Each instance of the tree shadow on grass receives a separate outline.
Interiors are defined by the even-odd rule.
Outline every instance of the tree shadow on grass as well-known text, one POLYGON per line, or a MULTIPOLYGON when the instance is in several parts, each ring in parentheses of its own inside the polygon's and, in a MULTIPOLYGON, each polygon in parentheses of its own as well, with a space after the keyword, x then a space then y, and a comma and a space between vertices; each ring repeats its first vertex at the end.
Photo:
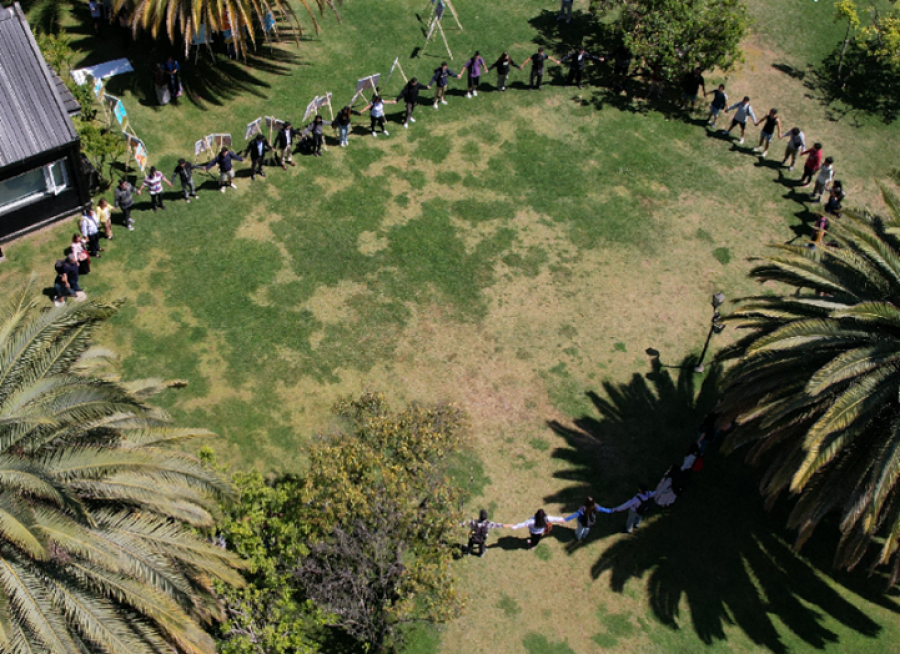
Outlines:
MULTIPOLYGON (((727 640, 726 628, 738 627, 756 644, 779 654, 789 650, 782 639, 785 628, 815 648, 839 642, 839 635, 826 624, 832 620, 867 637, 876 637, 883 628, 826 581, 827 576, 863 598, 898 613, 897 601, 884 593, 884 579, 865 579, 859 574, 828 573, 828 552, 833 553, 834 534, 821 533, 819 551, 800 557, 791 548, 784 530, 786 505, 766 514, 753 472, 737 456, 728 458, 709 452, 704 469, 694 475, 687 492, 669 509, 654 508, 634 535, 620 538, 602 551, 590 570, 594 579, 608 573, 612 590, 621 593, 632 579, 645 579, 650 609, 661 624, 679 630, 688 619, 700 639, 707 644, 727 640)), ((551 428, 566 439, 569 445, 553 454, 570 465, 555 475, 571 485, 546 500, 562 502, 572 509, 590 492, 604 505, 629 498, 638 482, 655 483, 668 466, 681 458, 705 412, 714 406, 720 371, 716 365, 700 380, 686 359, 682 366, 667 369, 654 358, 651 372, 643 377, 635 374, 627 384, 604 383, 603 396, 590 395, 599 415, 576 418, 574 428, 551 422, 551 428)), ((601 516, 584 547, 595 547, 623 528, 624 516, 601 516)))

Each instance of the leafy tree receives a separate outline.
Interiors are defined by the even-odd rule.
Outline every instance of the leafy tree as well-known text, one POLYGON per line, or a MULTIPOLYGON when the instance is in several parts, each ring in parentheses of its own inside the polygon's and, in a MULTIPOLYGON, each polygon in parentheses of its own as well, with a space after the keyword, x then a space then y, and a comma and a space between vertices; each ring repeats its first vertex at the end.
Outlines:
POLYGON ((630 49, 636 60, 642 60, 649 66, 656 68, 663 77, 672 80, 699 66, 703 71, 718 67, 726 71, 742 58, 740 44, 749 25, 748 13, 742 0, 591 0, 591 8, 597 17, 618 16, 617 21, 624 45, 630 49))
POLYGON ((240 586, 239 558, 204 539, 195 531, 212 526, 219 501, 233 496, 233 487, 194 458, 168 446, 210 434, 204 430, 171 428, 167 416, 146 401, 161 390, 184 384, 153 379, 125 382, 97 372, 110 353, 90 346, 94 329, 117 311, 115 306, 96 302, 72 303, 45 311, 34 279, 19 289, 10 289, 0 304, 0 620, 0 652, 146 654, 212 654, 215 644, 202 626, 223 617, 211 583, 214 579, 240 586))
POLYGON ((455 536, 462 518, 460 510, 464 492, 448 478, 448 457, 464 444, 463 416, 452 406, 427 407, 415 405, 394 413, 381 395, 369 394, 342 402, 336 410, 349 427, 323 440, 311 451, 311 468, 304 487, 305 522, 314 530, 310 553, 297 573, 308 597, 334 616, 336 624, 377 653, 397 646, 401 637, 398 627, 413 622, 442 622, 456 615, 462 605, 449 570, 455 536))
POLYGON ((770 504, 785 493, 795 497, 788 525, 797 531, 797 548, 810 538, 822 519, 835 512, 840 516, 841 539, 835 557, 837 565, 853 569, 871 549, 879 550, 872 566, 892 563, 891 584, 900 580, 900 484, 900 224, 900 199, 885 190, 884 199, 891 212, 884 216, 848 211, 830 227, 827 247, 815 249, 780 244, 773 255, 763 259, 750 274, 763 282, 779 282, 796 291, 746 298, 730 318, 750 333, 721 355, 735 362, 726 377, 726 410, 737 419, 737 426, 727 442, 728 449, 745 448, 749 462, 766 466, 760 489, 770 504))
MULTIPOLYGON (((324 623, 323 616, 298 588, 294 574, 298 562, 307 556, 308 530, 301 517, 300 496, 303 482, 289 476, 268 483, 259 473, 235 473, 232 478, 240 494, 240 501, 229 506, 219 528, 220 537, 240 556, 247 561, 246 587, 237 587, 222 583, 216 586, 225 605, 226 617, 220 628, 219 654, 304 654, 315 650, 314 638, 324 623)), ((214 464, 211 449, 201 452, 201 457, 214 464)))
MULTIPOLYGON (((900 72, 900 1, 892 2, 889 9, 883 13, 873 1, 862 13, 854 0, 840 0, 835 3, 837 21, 846 21, 847 27, 839 58, 837 75, 839 83, 843 85, 846 81, 844 66, 847 57, 848 47, 852 47, 858 56, 854 57, 857 66, 861 63, 859 59, 868 59, 879 62, 895 73, 900 72)), ((856 66, 852 66, 847 72, 847 76, 852 75, 856 66)))
MULTIPOLYGON (((147 29, 154 39, 165 33, 171 42, 183 41, 186 54, 193 39, 204 25, 210 32, 221 32, 231 29, 236 50, 240 56, 245 57, 248 45, 255 45, 257 37, 255 28, 263 26, 269 13, 283 16, 296 40, 302 33, 302 26, 290 3, 285 0, 239 0, 235 1, 211 0, 115 0, 115 8, 117 12, 124 7, 131 12, 131 23, 136 33, 139 28, 147 29)), ((299 0, 307 12, 317 35, 320 28, 314 12, 308 0, 299 0)), ((330 7, 339 19, 333 0, 315 0, 314 4, 321 15, 326 7, 330 7)))

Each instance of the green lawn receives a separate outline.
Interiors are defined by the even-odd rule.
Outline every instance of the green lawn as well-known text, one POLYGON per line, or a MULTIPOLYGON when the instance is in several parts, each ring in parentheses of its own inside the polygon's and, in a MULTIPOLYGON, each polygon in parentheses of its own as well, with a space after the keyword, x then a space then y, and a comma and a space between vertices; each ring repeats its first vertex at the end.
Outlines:
MULTIPOLYGON (((347 149, 330 144, 323 158, 297 157, 297 167, 253 182, 239 165, 238 191, 221 195, 204 177, 200 200, 187 206, 173 198, 166 213, 138 212, 136 232, 120 229, 84 284, 89 294, 129 299, 100 338, 120 354, 124 377, 159 375, 188 379, 188 388, 163 397, 178 422, 217 430, 221 457, 238 468, 302 470, 307 439, 329 428, 328 408, 339 395, 383 389, 395 404, 411 400, 453 400, 468 411, 487 486, 479 500, 501 521, 519 521, 543 504, 552 514, 573 510, 588 491, 606 506, 626 499, 639 481, 653 482, 683 450, 712 399, 711 378, 651 364, 647 348, 658 350, 662 364, 676 366, 704 344, 711 292, 722 289, 732 298, 757 291, 746 277, 750 262, 770 242, 806 237, 813 214, 773 168, 677 114, 619 100, 596 86, 577 93, 555 84, 538 93, 521 88, 527 74, 515 72, 509 93, 494 93, 492 74, 478 99, 466 99, 455 81, 446 107, 421 106, 409 132, 392 119, 389 138, 368 136, 361 116, 347 149)), ((713 459, 685 498, 626 541, 619 516, 604 520, 587 546, 572 551, 566 529, 535 552, 521 551, 507 534, 485 559, 458 563, 470 601, 467 612, 438 635, 422 631, 410 651, 524 653, 893 651, 898 632, 896 595, 881 595, 884 580, 833 574, 828 564, 833 535, 826 533, 799 558, 790 551, 781 508, 764 513, 751 475, 735 460, 713 459)), ((262 48, 250 67, 201 56, 198 70, 186 65, 185 82, 195 101, 155 108, 147 66, 169 48, 141 46, 134 60, 137 73, 112 79, 108 91, 121 96, 156 165, 168 174, 199 137, 214 131, 242 136, 245 124, 263 114, 299 121, 311 97, 332 90, 337 107, 351 98, 358 77, 386 70, 398 55, 406 72, 426 81, 444 56, 435 44, 424 57, 409 57, 425 41, 418 18, 431 5, 350 0, 341 7, 342 25, 326 17, 322 35, 295 46, 262 48)), ((731 97, 749 94, 759 115, 773 105, 833 154, 852 201, 878 203, 877 184, 898 159, 898 128, 862 114, 836 121, 798 74, 819 63, 843 36, 826 1, 750 0, 756 28, 737 73, 707 75, 709 85, 726 80, 731 97)), ((540 42, 558 55, 585 36, 582 15, 568 27, 555 21, 555 5, 504 0, 489 4, 460 0, 455 3, 465 30, 448 29, 454 69, 477 47, 491 63, 504 48, 520 63, 540 42)), ((51 266, 74 227, 69 223, 8 246, 0 277, 7 284, 35 269, 51 282, 51 266)), ((73 30, 90 63, 123 55, 117 39, 95 40, 84 23, 73 30)), ((400 91, 396 73, 385 95, 400 91)))

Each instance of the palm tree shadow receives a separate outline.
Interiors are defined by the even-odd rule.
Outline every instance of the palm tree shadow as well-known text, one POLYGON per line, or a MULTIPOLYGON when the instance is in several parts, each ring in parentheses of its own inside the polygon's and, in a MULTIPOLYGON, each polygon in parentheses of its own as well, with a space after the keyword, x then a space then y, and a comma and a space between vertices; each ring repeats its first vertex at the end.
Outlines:
MULTIPOLYGON (((674 630, 682 628, 687 620, 704 643, 727 640, 727 629, 738 627, 756 644, 779 654, 788 652, 782 636, 785 629, 818 649, 839 641, 839 636, 829 625, 835 621, 863 635, 875 638, 883 628, 827 582, 827 575, 851 592, 892 611, 900 612, 896 601, 883 593, 885 579, 861 579, 860 574, 844 575, 823 571, 834 548, 819 544, 820 553, 808 558, 795 554, 783 529, 786 507, 777 507, 773 514, 765 512, 754 475, 736 456, 728 458, 708 453, 705 469, 695 474, 687 492, 670 509, 655 509, 632 536, 620 538, 601 551, 590 572, 594 580, 608 573, 611 590, 622 594, 630 580, 645 579, 649 605, 658 622, 674 630)), ((566 439, 568 445, 553 454, 570 465, 555 476, 570 482, 569 486, 545 500, 561 502, 573 510, 590 492, 604 505, 629 498, 638 482, 654 484, 668 466, 681 458, 704 414, 714 406, 721 370, 713 365, 699 385, 690 365, 664 369, 654 357, 650 374, 636 375, 626 384, 605 383, 603 396, 589 394, 600 416, 583 416, 574 421, 574 428, 551 422, 550 427, 566 439)), ((600 518, 584 547, 597 547, 623 528, 622 514, 600 518)))

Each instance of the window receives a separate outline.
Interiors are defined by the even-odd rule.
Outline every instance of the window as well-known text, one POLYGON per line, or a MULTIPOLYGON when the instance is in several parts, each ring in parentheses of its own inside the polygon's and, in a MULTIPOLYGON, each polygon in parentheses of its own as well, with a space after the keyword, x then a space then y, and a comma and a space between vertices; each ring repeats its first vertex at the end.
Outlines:
POLYGON ((65 160, 60 160, 49 165, 29 171, 21 175, 0 182, 0 214, 9 212, 47 197, 57 195, 70 187, 69 183, 65 160))

